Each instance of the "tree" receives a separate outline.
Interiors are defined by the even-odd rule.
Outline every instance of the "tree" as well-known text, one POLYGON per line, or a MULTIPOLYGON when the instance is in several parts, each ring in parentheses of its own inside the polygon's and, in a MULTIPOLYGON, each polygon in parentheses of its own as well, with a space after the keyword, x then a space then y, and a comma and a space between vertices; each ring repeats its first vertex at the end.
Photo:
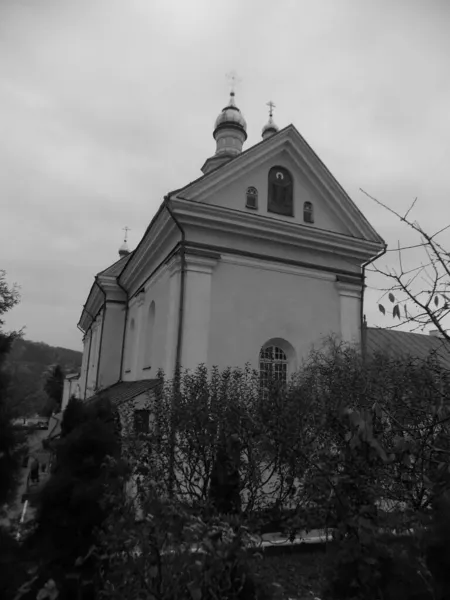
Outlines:
POLYGON ((65 595, 74 575, 82 581, 91 580, 96 557, 91 556, 81 562, 77 559, 86 556, 94 540, 97 528, 101 528, 105 519, 112 509, 105 496, 115 487, 120 468, 120 445, 117 438, 114 411, 108 401, 100 401, 88 406, 76 400, 71 400, 71 412, 65 419, 61 438, 55 445, 55 466, 50 477, 37 499, 36 529, 25 542, 27 557, 39 566, 40 579, 33 584, 31 599, 36 597, 37 592, 48 579, 54 580, 62 598, 71 597, 65 595), (117 459, 117 466, 107 470, 103 466, 111 458, 117 459))
POLYGON ((68 404, 64 412, 61 424, 61 436, 64 437, 71 433, 76 428, 83 424, 87 420, 87 415, 85 405, 81 400, 73 396, 69 400, 68 404))
POLYGON ((61 406, 64 384, 64 379, 65 375, 63 370, 60 365, 52 365, 47 372, 44 385, 44 391, 48 394, 49 402, 46 412, 52 413, 59 410, 61 406))
POLYGON ((9 401, 9 388, 10 378, 5 369, 5 361, 14 340, 20 333, 14 332, 7 333, 3 331, 4 320, 2 316, 19 302, 19 293, 16 285, 9 286, 6 280, 6 273, 0 269, 0 507, 11 499, 16 487, 20 465, 23 439, 12 426, 11 415, 11 407, 9 401))
MULTIPOLYGON (((440 226, 434 233, 428 233, 418 222, 411 219, 410 215, 416 203, 417 198, 403 215, 361 190, 367 196, 392 214, 408 227, 418 239, 415 243, 403 246, 399 243, 396 249, 387 251, 397 254, 398 264, 393 267, 382 268, 374 264, 368 271, 381 275, 388 281, 387 285, 382 287, 383 297, 387 297, 392 307, 392 317, 398 320, 398 325, 407 324, 412 331, 421 330, 430 325, 434 326, 444 339, 450 341, 449 319, 450 311, 450 253, 437 238, 449 229, 450 225, 440 226), (418 260, 416 252, 422 252, 422 257, 418 260)), ((385 315, 387 311, 386 304, 379 302, 379 310, 385 315)))

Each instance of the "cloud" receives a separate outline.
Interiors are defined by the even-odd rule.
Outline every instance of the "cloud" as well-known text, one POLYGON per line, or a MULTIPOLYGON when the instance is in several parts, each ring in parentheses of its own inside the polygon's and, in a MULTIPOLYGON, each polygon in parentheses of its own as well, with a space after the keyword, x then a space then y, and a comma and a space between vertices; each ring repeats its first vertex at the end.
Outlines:
MULTIPOLYGON (((450 82, 447 76, 450 43, 447 33, 450 5, 444 0, 363 3, 359 0, 278 0, 229 0, 226 4, 204 0, 126 0, 3 0, 0 9, 0 113, 3 119, 0 140, 0 188, 3 234, 0 238, 0 256, 10 278, 22 284, 23 300, 6 321, 12 328, 26 324, 28 337, 74 348, 81 345, 76 323, 94 274, 115 260, 124 224, 132 227, 130 242, 136 245, 166 192, 196 178, 205 159, 213 153, 212 125, 227 96, 224 73, 235 68, 242 79, 237 96, 248 123, 249 135, 247 147, 259 141, 261 128, 267 117, 265 102, 276 101, 276 120, 280 126, 293 122, 375 227, 391 245, 410 234, 358 191, 360 186, 397 210, 405 209, 417 194, 416 217, 431 229, 450 219, 447 167, 450 139, 450 82)), ((366 302, 369 321, 380 322, 373 299, 366 302)))

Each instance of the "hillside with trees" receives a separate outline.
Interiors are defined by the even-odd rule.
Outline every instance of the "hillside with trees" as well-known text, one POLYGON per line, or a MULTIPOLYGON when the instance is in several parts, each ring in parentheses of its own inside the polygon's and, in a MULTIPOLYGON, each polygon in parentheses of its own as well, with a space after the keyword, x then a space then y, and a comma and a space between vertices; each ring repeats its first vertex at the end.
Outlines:
POLYGON ((47 411, 49 404, 49 395, 46 383, 57 365, 66 374, 79 371, 81 364, 82 353, 77 351, 48 345, 42 342, 35 342, 18 337, 14 340, 6 361, 5 367, 8 371, 11 379, 10 394, 11 409, 15 417, 24 416, 30 416, 36 413, 43 414, 47 411))

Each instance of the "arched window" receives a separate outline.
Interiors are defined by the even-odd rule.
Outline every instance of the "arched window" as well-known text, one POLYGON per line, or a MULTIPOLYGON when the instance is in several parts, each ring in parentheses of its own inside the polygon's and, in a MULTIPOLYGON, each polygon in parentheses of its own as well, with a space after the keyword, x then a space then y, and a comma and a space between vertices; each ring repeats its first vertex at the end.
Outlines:
POLYGON ((256 209, 258 208, 258 192, 256 188, 252 186, 247 188, 246 197, 246 206, 247 208, 256 209))
POLYGON ((304 222, 309 223, 314 223, 313 206, 311 202, 304 202, 303 211, 303 218, 304 222))
POLYGON ((287 216, 293 216, 293 180, 291 175, 288 170, 282 167, 272 167, 269 172, 268 179, 268 211, 271 212, 287 216))
POLYGON ((270 381, 279 381, 283 383, 287 383, 288 367, 288 359, 286 354, 283 349, 274 345, 266 346, 261 349, 259 359, 260 380, 263 387, 270 381))
POLYGON ((148 369, 151 367, 152 359, 152 355, 154 343, 154 336, 155 314, 155 303, 156 302, 152 301, 149 307, 147 322, 144 357, 144 368, 148 369))

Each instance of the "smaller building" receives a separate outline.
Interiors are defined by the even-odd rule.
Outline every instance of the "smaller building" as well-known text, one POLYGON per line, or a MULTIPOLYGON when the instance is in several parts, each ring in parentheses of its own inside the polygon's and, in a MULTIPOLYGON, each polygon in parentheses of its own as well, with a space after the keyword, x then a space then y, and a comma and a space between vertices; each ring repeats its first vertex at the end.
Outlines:
POLYGON ((69 374, 65 377, 64 381, 63 394, 61 408, 61 412, 63 412, 67 406, 69 399, 73 396, 77 398, 81 398, 81 394, 79 382, 80 374, 78 373, 72 373, 74 374, 69 374))

